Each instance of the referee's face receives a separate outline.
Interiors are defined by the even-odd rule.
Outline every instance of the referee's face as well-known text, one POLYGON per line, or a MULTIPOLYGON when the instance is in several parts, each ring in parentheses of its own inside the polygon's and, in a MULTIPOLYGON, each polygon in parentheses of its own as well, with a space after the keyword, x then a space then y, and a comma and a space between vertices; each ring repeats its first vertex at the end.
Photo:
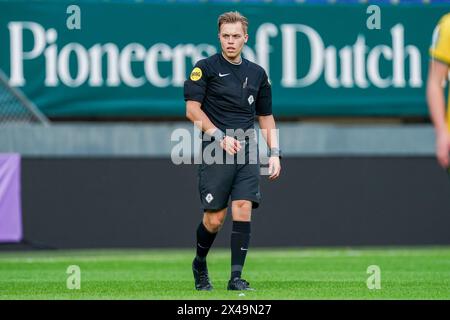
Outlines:
POLYGON ((236 23, 228 23, 221 25, 219 35, 222 51, 228 59, 233 60, 237 58, 240 54, 244 45, 248 39, 248 34, 244 34, 244 29, 240 21, 236 23))

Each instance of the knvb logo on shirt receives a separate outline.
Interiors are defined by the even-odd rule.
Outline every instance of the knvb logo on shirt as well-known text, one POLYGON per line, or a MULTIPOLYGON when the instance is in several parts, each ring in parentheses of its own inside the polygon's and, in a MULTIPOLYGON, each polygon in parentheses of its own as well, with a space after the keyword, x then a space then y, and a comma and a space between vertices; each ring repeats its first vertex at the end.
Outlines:
POLYGON ((206 197, 205 196, 205 200, 209 203, 211 203, 211 202, 214 198, 211 193, 208 193, 206 197))
MULTIPOLYGON (((163 42, 158 42, 151 45, 133 42, 120 46, 112 42, 102 43, 101 39, 88 47, 82 43, 72 42, 61 45, 59 38, 69 38, 68 31, 62 31, 30 21, 12 21, 7 24, 10 42, 9 47, 3 38, 2 48, 8 47, 10 59, 10 84, 14 86, 25 86, 30 78, 36 75, 31 73, 38 63, 45 72, 44 85, 48 87, 66 86, 77 87, 84 85, 92 87, 109 87, 126 86, 135 88, 150 85, 160 88, 175 87, 182 87, 187 74, 193 69, 191 63, 216 53, 216 46, 211 44, 179 44, 171 46, 163 42), (170 73, 162 72, 162 66, 170 66, 170 73), (70 65, 77 65, 74 71, 70 65)), ((304 88, 322 81, 328 88, 367 88, 371 86, 379 88, 418 88, 422 87, 421 53, 417 46, 405 43, 405 28, 400 22, 389 29, 390 42, 368 47, 365 34, 360 32, 348 36, 347 43, 338 47, 323 40, 325 35, 310 26, 302 24, 283 24, 263 23, 256 29, 254 49, 248 46, 244 46, 243 53, 246 58, 263 66, 268 74, 280 74, 280 78, 270 80, 284 88, 304 88), (275 68, 279 68, 281 72, 270 72, 275 68), (279 48, 274 43, 282 43, 279 48)), ((218 74, 223 78, 229 74, 218 74)), ((335 40, 341 42, 341 34, 340 38, 335 40)))

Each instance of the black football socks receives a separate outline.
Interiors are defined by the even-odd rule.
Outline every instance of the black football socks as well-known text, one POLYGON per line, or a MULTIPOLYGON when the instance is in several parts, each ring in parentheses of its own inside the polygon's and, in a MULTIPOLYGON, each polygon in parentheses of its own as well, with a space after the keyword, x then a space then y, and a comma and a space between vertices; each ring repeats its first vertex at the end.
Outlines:
POLYGON ((249 246, 250 238, 251 233, 250 222, 242 221, 233 221, 232 233, 231 238, 231 279, 240 278, 249 246))
POLYGON ((194 265, 197 270, 204 270, 206 267, 206 257, 216 237, 217 233, 212 233, 208 231, 202 221, 197 228, 197 242, 196 257, 194 260, 194 265))

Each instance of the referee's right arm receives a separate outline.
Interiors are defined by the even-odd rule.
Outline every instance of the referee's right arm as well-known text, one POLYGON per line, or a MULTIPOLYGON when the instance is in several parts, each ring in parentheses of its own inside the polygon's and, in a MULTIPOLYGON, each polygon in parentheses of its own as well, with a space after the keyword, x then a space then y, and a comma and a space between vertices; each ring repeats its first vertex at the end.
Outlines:
POLYGON ((202 131, 220 141, 220 146, 228 153, 232 155, 236 153, 240 150, 241 146, 239 141, 231 137, 225 135, 220 129, 215 126, 201 108, 204 97, 206 93, 207 81, 207 66, 201 61, 199 61, 194 68, 189 78, 184 82, 184 95, 186 103, 186 117, 198 127, 202 131))
POLYGON ((213 133, 217 128, 210 120, 206 114, 205 114, 201 108, 201 103, 197 101, 191 100, 186 100, 186 117, 195 124, 203 131, 207 133, 213 133))

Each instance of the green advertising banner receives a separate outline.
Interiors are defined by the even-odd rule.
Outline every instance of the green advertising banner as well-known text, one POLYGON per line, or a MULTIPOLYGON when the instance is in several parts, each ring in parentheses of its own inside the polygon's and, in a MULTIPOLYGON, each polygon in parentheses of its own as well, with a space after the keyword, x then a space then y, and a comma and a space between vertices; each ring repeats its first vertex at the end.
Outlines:
POLYGON ((225 11, 238 10, 249 18, 249 41, 244 50, 244 57, 263 65, 272 82, 274 114, 278 116, 333 115, 371 115, 426 116, 425 89, 429 57, 428 52, 433 31, 440 17, 450 10, 447 6, 384 6, 368 9, 368 5, 342 5, 210 4, 103 2, 75 2, 53 1, 0 1, 0 67, 8 77, 10 85, 20 88, 38 107, 44 114, 51 117, 128 116, 164 117, 184 116, 183 83, 196 61, 219 51, 217 35, 217 17, 225 11))

